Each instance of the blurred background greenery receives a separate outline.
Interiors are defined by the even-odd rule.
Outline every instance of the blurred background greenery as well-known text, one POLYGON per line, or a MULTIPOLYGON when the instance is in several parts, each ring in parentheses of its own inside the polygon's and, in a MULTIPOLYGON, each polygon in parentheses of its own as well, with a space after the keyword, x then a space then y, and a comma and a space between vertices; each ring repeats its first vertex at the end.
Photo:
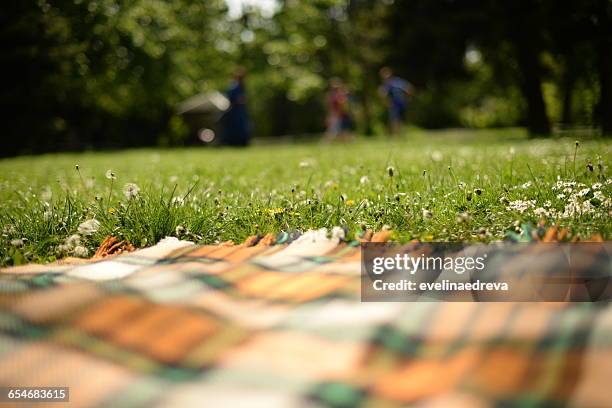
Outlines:
POLYGON ((194 143, 196 139, 176 109, 178 103, 197 94, 226 88, 236 66, 247 67, 248 104, 258 138, 288 135, 318 135, 324 129, 325 93, 329 77, 343 77, 353 94, 352 107, 360 134, 371 135, 385 132, 385 107, 377 92, 379 68, 387 64, 416 87, 416 94, 409 110, 409 122, 425 128, 526 126, 530 134, 544 136, 568 128, 588 128, 604 134, 612 132, 612 2, 608 0, 518 0, 501 2, 493 0, 310 0, 226 1, 220 0, 3 0, 0 17, 1 68, 0 111, 3 117, 3 156, 72 149, 125 147, 143 145, 182 145, 194 143))

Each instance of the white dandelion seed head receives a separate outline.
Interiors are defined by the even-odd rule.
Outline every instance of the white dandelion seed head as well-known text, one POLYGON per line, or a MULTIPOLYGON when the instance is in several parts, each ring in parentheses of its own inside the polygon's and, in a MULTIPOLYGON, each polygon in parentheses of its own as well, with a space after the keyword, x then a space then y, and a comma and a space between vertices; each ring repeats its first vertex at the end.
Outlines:
POLYGON ((52 190, 48 187, 42 191, 40 196, 43 201, 47 202, 51 200, 53 195, 52 190))
POLYGON ((69 248, 73 248, 81 244, 81 239, 80 235, 76 234, 73 234, 65 239, 64 244, 68 246, 69 248))
POLYGON ((10 241, 10 244, 15 247, 22 247, 24 244, 24 239, 20 238, 18 238, 10 241))
POLYGON ((79 245, 80 246, 77 246, 73 249, 72 254, 76 257, 84 258, 87 257, 89 252, 87 248, 83 246, 79 245))
POLYGON ((139 195, 140 191, 140 189, 137 184, 131 183, 126 183, 123 189, 124 196, 129 200, 135 198, 139 195))
POLYGON ((8 224, 3 227, 3 229, 2 234, 5 236, 9 236, 15 233, 16 231, 16 230, 13 224, 8 224))
POLYGON ((172 198, 171 203, 173 205, 181 206, 184 205, 184 199, 181 197, 177 196, 172 198))
POLYGON ((78 232, 84 235, 91 235, 98 231, 98 230, 100 226, 100 222, 94 218, 86 221, 80 224, 78 228, 78 232))

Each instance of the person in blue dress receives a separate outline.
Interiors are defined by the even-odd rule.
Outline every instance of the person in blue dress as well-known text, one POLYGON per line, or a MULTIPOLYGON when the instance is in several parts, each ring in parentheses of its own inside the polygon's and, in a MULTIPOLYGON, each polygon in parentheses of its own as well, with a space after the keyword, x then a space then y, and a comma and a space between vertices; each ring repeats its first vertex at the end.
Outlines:
POLYGON ((242 67, 235 72, 234 79, 226 93, 230 106, 224 115, 222 120, 223 124, 222 142, 227 145, 234 146, 247 146, 250 140, 252 131, 252 127, 246 104, 246 95, 244 83, 246 72, 242 67))
POLYGON ((380 75, 383 82, 381 89, 381 93, 384 97, 387 103, 389 120, 390 133, 395 136, 400 130, 408 104, 408 98, 413 95, 413 86, 407 81, 398 77, 394 76, 392 70, 388 67, 383 67, 380 71, 380 75))

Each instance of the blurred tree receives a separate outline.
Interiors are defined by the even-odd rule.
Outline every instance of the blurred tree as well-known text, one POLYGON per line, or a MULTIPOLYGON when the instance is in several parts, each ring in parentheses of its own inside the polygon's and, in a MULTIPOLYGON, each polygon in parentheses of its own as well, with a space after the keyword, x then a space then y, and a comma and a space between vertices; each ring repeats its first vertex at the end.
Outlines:
POLYGON ((179 0, 171 2, 138 0, 42 0, 38 1, 8 1, 2 6, 0 40, 3 45, 3 86, 0 95, 0 109, 10 123, 7 136, 14 143, 4 154, 28 151, 33 152, 86 146, 91 144, 116 146, 154 143, 167 127, 174 104, 183 97, 214 86, 214 79, 227 75, 225 61, 233 57, 218 45, 224 40, 225 5, 222 0, 207 1, 179 0))

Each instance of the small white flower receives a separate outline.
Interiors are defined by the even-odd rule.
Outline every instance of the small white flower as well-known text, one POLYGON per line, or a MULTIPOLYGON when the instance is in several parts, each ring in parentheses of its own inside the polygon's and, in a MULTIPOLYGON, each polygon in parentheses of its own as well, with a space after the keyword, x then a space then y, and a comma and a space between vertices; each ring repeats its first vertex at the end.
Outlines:
POLYGON ((535 215, 539 217, 548 217, 549 215, 549 213, 545 208, 539 207, 533 210, 534 214, 535 215))
POLYGON ((175 205, 180 206, 184 205, 184 200, 182 197, 176 196, 177 197, 173 197, 171 201, 171 204, 175 205))
POLYGON ((428 219, 433 217, 433 213, 427 209, 423 208, 422 210, 422 214, 423 218, 427 218, 428 219))
POLYGON ((299 168, 303 169, 311 167, 311 163, 307 161, 301 161, 299 164, 299 168))
POLYGON ((97 232, 100 226, 100 222, 94 218, 86 221, 80 224, 78 228, 79 233, 83 234, 84 235, 91 235, 96 232, 97 232))
POLYGON ((175 234, 176 236, 180 236, 184 235, 187 231, 187 230, 184 226, 180 225, 178 225, 175 229, 175 234))
POLYGON ((88 256, 88 252, 89 252, 87 248, 83 246, 76 246, 72 252, 74 256, 84 258, 88 256))
POLYGON ((590 191, 590 189, 588 188, 587 188, 580 190, 577 194, 578 196, 583 197, 587 195, 590 191))
POLYGON ((602 187, 602 183, 596 183, 592 185, 592 189, 594 190, 598 190, 602 187))
POLYGON ((369 183, 369 177, 366 175, 365 175, 360 178, 360 184, 365 184, 369 183))
POLYGON ((439 162, 443 160, 443 156, 441 152, 437 150, 434 150, 431 155, 431 159, 436 162, 439 162))
POLYGON ((529 181, 521 185, 521 188, 524 189, 529 189, 527 188, 531 187, 532 183, 533 182, 529 181))
POLYGON ((131 183, 126 183, 123 189, 124 195, 128 200, 135 198, 139 195, 140 191, 140 189, 137 184, 131 183))
POLYGON ((24 245, 24 241, 22 238, 18 238, 10 241, 10 244, 15 247, 21 247, 24 245))
POLYGON ((116 176, 114 172, 110 169, 106 171, 105 176, 107 179, 111 180, 115 180, 116 178, 116 176))
POLYGON ((509 211, 517 211, 521 213, 525 212, 526 210, 535 206, 535 200, 514 200, 516 201, 511 201, 508 205, 506 209, 509 211))

